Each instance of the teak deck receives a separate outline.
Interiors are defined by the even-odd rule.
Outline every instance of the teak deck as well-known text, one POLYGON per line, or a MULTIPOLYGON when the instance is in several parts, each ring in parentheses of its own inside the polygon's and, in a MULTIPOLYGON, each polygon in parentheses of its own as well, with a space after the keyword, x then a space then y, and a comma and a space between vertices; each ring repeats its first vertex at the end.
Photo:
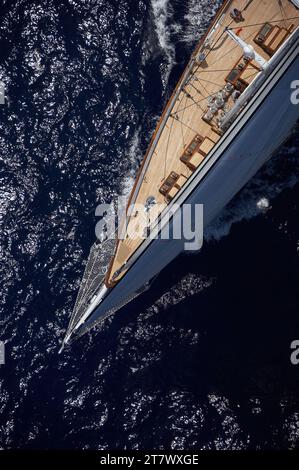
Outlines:
MULTIPOLYGON (((299 23, 299 12, 289 0, 232 0, 224 3, 210 29, 210 47, 204 47, 205 40, 201 41, 191 59, 195 59, 189 79, 181 89, 170 115, 167 120, 141 181, 141 172, 138 176, 140 185, 136 194, 136 185, 131 197, 136 205, 140 204, 144 205, 149 197, 153 196, 158 204, 168 204, 194 171, 199 167, 215 144, 222 137, 217 126, 217 117, 210 123, 203 119, 208 109, 208 97, 214 97, 229 81, 234 87, 238 81, 241 93, 260 71, 256 61, 244 63, 242 49, 224 31, 227 26, 242 39, 253 46, 256 52, 267 61, 299 23), (173 172, 178 177, 167 193, 160 189, 173 172), (241 11, 244 21, 240 22, 233 20, 230 14, 234 7, 241 11), (196 137, 199 145, 194 144, 195 154, 188 147, 196 137), (205 60, 198 56, 203 51, 206 56, 205 60), (213 29, 217 22, 221 23, 213 33, 213 29), (267 22, 271 25, 262 29, 267 22)), ((128 220, 128 236, 123 240, 118 240, 116 251, 106 278, 106 285, 111 286, 124 274, 125 270, 119 271, 129 259, 144 239, 140 229, 144 215, 137 210, 133 212, 128 220)), ((234 103, 230 95, 234 90, 229 91, 224 107, 231 108, 234 103)), ((170 105, 169 101, 156 131, 164 125, 163 118, 170 105)))

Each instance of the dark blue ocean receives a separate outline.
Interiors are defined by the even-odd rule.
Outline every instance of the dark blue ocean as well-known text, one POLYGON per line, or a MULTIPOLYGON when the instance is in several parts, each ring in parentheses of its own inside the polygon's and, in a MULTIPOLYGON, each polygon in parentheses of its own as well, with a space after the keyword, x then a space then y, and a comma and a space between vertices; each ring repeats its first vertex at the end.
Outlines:
POLYGON ((0 243, 1 255, 0 340, 5 342, 6 364, 0 366, 0 448, 5 449, 189 449, 282 449, 299 447, 299 367, 290 363, 290 343, 299 337, 298 295, 299 213, 298 131, 220 215, 207 232, 205 246, 200 254, 179 258, 164 270, 146 293, 59 356, 58 351, 66 329, 90 247, 95 239, 95 206, 129 192, 140 161, 162 110, 192 51, 221 2, 208 0, 2 0, 0 11, 0 79, 5 83, 8 99, 0 108, 0 243))

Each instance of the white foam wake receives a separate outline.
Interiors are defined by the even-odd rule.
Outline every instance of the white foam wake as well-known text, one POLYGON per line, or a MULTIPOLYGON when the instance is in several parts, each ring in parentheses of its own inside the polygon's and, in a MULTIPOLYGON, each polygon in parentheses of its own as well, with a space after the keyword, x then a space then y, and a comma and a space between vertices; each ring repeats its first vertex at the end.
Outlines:
POLYGON ((129 197, 133 187, 135 180, 137 171, 142 155, 141 156, 140 133, 141 129, 139 127, 134 133, 134 134, 130 141, 128 149, 127 158, 130 166, 129 170, 124 178, 121 183, 121 187, 120 194, 124 197, 129 197))
POLYGON ((169 0, 151 0, 151 4, 154 20, 154 25, 159 44, 159 46, 164 53, 168 64, 167 66, 166 75, 164 78, 164 83, 166 84, 168 80, 171 70, 175 61, 175 45, 172 41, 172 33, 179 29, 179 26, 174 22, 173 15, 173 9, 170 4, 169 0))
POLYGON ((221 0, 214 0, 212 3, 211 0, 187 0, 185 8, 186 8, 184 18, 186 22, 186 26, 183 30, 181 37, 181 40, 189 43, 193 43, 199 39, 203 35, 207 28, 210 22, 215 15, 222 2, 221 0))
POLYGON ((172 12, 171 8, 169 4, 169 0, 151 0, 151 3, 155 22, 155 26, 160 46, 164 50, 168 56, 173 57, 174 47, 170 40, 170 31, 167 26, 168 19, 172 16, 172 12))

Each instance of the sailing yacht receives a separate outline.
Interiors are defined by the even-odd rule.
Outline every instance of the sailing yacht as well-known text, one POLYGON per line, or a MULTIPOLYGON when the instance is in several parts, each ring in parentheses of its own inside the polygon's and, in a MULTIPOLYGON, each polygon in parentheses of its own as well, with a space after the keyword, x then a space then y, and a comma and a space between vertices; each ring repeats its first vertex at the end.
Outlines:
POLYGON ((298 54, 299 42, 299 0, 229 0, 224 2, 203 38, 199 42, 160 119, 140 168, 129 198, 121 226, 121 235, 116 240, 111 235, 97 242, 92 247, 74 308, 62 347, 90 330, 148 288, 152 279, 176 257, 185 250, 186 239, 171 236, 167 239, 159 235, 166 230, 172 234, 181 219, 181 208, 185 205, 192 207, 203 205, 203 231, 226 205, 256 173, 289 136, 299 117, 299 105, 292 98, 299 70, 298 54), (140 229, 145 212, 150 214, 150 231, 140 229))

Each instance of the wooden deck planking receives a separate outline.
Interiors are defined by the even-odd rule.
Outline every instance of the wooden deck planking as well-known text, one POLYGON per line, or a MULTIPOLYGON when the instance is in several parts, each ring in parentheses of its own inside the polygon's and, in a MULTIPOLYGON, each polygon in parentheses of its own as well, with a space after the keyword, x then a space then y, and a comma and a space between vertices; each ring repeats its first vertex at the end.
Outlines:
MULTIPOLYGON (((269 0, 253 1, 243 14, 245 21, 241 23, 232 22, 229 13, 233 7, 242 10, 248 2, 244 0, 233 0, 231 5, 220 28, 212 36, 211 42, 216 45, 208 54, 205 67, 195 66, 192 81, 183 88, 175 104, 171 116, 169 117, 152 156, 146 172, 146 176, 141 185, 135 203, 144 205, 149 196, 154 196, 158 203, 165 204, 165 197, 158 191, 162 184, 172 171, 189 178, 192 172, 180 159, 186 146, 190 143, 196 134, 206 137, 215 142, 220 139, 219 135, 213 131, 210 125, 201 119, 207 108, 207 97, 216 93, 226 84, 225 79, 234 66, 242 56, 242 49, 222 32, 227 25, 235 29, 242 29, 239 36, 252 45, 259 54, 267 60, 271 57, 263 50, 253 40, 263 23, 275 21, 274 25, 289 28, 291 24, 299 25, 298 18, 294 20, 284 20, 286 18, 299 16, 299 13, 289 0, 282 0, 280 6, 278 0, 269 0), (174 118, 176 114, 183 124, 174 118)), ((134 227, 139 222, 130 218, 129 227, 130 235, 128 239, 118 241, 116 253, 110 268, 109 277, 109 283, 114 274, 136 250, 143 240, 142 236, 133 237, 134 227)), ((258 72, 255 68, 249 65, 241 77, 250 83, 258 72)), ((200 161, 199 154, 192 157, 200 161)), ((209 144, 208 150, 212 147, 209 144)))

